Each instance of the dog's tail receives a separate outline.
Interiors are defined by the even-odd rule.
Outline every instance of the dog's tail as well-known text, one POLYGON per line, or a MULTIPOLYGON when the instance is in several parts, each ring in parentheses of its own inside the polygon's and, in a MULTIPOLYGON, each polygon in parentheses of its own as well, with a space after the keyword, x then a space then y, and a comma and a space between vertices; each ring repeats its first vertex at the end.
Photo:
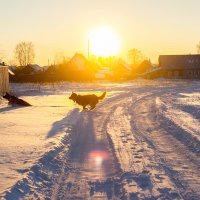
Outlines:
POLYGON ((100 96, 97 98, 100 100, 104 99, 104 98, 106 94, 106 92, 105 92, 100 96))

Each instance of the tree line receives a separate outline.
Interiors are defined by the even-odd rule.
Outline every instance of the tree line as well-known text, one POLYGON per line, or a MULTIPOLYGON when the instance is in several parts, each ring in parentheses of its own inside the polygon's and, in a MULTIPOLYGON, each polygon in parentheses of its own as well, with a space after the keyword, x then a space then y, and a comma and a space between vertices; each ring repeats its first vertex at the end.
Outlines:
POLYGON ((32 72, 31 65, 34 61, 35 55, 34 46, 32 42, 21 42, 16 45, 15 50, 15 58, 18 62, 18 66, 15 71, 14 71, 16 75, 11 77, 11 81, 23 82, 32 81, 30 82, 47 81, 63 81, 67 80, 72 81, 90 81, 96 79, 95 75, 98 71, 102 70, 102 66, 106 66, 109 70, 112 75, 107 74, 105 79, 110 80, 114 80, 131 79, 136 78, 138 73, 142 73, 151 67, 150 61, 145 58, 140 50, 136 49, 132 49, 128 51, 127 58, 128 56, 129 69, 127 69, 127 61, 117 57, 113 56, 106 58, 93 56, 89 60, 82 58, 84 61, 86 67, 82 70, 77 69, 77 66, 72 62, 70 62, 70 59, 66 59, 64 55, 60 56, 56 55, 57 62, 49 66, 47 70, 43 70, 36 73, 32 72))
MULTIPOLYGON (((139 75, 152 68, 151 61, 144 56, 141 51, 135 48, 128 50, 127 56, 128 62, 120 58, 112 57, 104 58, 100 57, 96 58, 95 56, 90 58, 90 60, 85 59, 86 67, 83 71, 76 68, 78 67, 74 65, 73 62, 69 62, 71 59, 66 59, 63 55, 61 60, 60 58, 58 62, 50 65, 48 69, 39 72, 35 74, 33 73, 29 73, 31 69, 27 67, 33 63, 35 57, 34 46, 32 42, 21 42, 15 46, 15 57, 18 62, 19 66, 15 72, 16 76, 11 78, 11 80, 18 81, 35 81, 59 81, 63 80, 76 81, 84 81, 84 80, 88 81, 95 80, 95 75, 101 68, 99 65, 108 67, 112 74, 112 76, 107 75, 104 79, 111 80, 124 80, 137 78, 139 75), (127 71, 127 62, 129 68, 127 71)), ((200 53, 200 41, 197 46, 197 52, 200 53)), ((0 61, 2 61, 2 57, 0 57, 0 61)))
MULTIPOLYGON (((33 63, 35 58, 35 53, 34 46, 32 42, 23 42, 25 41, 18 43, 15 48, 14 55, 15 55, 14 57, 18 64, 18 66, 26 66, 33 63)), ((134 66, 138 65, 138 63, 140 63, 145 59, 141 51, 137 49, 133 48, 128 51, 128 60, 131 65, 134 66)), ((5 64, 5 56, 3 52, 0 52, 0 63, 4 62, 5 64)), ((200 54, 200 40, 196 46, 197 52, 197 54, 200 54)), ((62 54, 62 58, 64 62, 65 58, 62 54)), ((58 59, 58 55, 56 55, 56 60, 58 59)), ((60 58, 60 55, 59 56, 60 58)))

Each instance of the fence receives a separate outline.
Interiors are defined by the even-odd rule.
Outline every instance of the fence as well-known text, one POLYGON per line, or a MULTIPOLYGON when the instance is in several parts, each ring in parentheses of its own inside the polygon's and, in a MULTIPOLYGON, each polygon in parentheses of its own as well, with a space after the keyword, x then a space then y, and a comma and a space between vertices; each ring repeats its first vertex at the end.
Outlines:
POLYGON ((0 66, 0 96, 4 94, 5 92, 9 92, 9 80, 8 67, 4 66, 0 66))

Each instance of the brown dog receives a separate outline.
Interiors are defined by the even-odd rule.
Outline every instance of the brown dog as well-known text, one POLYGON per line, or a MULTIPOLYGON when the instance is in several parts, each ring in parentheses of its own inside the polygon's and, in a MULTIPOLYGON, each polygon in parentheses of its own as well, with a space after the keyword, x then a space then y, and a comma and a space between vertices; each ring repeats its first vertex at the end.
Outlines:
POLYGON ((105 91, 100 97, 99 95, 99 97, 93 94, 91 95, 79 95, 73 92, 72 92, 71 96, 68 98, 74 101, 76 103, 82 106, 83 108, 83 109, 87 110, 89 109, 85 107, 89 105, 90 106, 90 110, 93 110, 96 106, 97 103, 105 97, 106 93, 105 91))
POLYGON ((9 104, 15 105, 26 106, 30 106, 32 105, 27 102, 13 95, 11 95, 8 93, 7 93, 2 97, 8 100, 9 102, 9 104))

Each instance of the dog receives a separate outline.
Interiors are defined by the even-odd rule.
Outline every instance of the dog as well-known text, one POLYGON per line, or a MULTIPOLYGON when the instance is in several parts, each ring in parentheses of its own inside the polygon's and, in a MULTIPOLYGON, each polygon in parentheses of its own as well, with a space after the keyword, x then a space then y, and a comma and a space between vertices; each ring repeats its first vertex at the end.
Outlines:
POLYGON ((26 106, 30 106, 32 105, 27 102, 13 95, 10 95, 10 94, 6 92, 6 94, 2 97, 8 100, 10 102, 8 103, 13 105, 16 104, 14 105, 26 106))
POLYGON ((74 101, 76 103, 82 106, 83 108, 83 110, 88 110, 87 106, 90 106, 90 110, 91 110, 95 109, 96 105, 99 101, 99 100, 103 100, 106 94, 106 92, 105 92, 100 96, 98 98, 98 96, 94 94, 88 95, 79 95, 73 92, 72 91, 71 97, 70 95, 69 99, 74 101))

